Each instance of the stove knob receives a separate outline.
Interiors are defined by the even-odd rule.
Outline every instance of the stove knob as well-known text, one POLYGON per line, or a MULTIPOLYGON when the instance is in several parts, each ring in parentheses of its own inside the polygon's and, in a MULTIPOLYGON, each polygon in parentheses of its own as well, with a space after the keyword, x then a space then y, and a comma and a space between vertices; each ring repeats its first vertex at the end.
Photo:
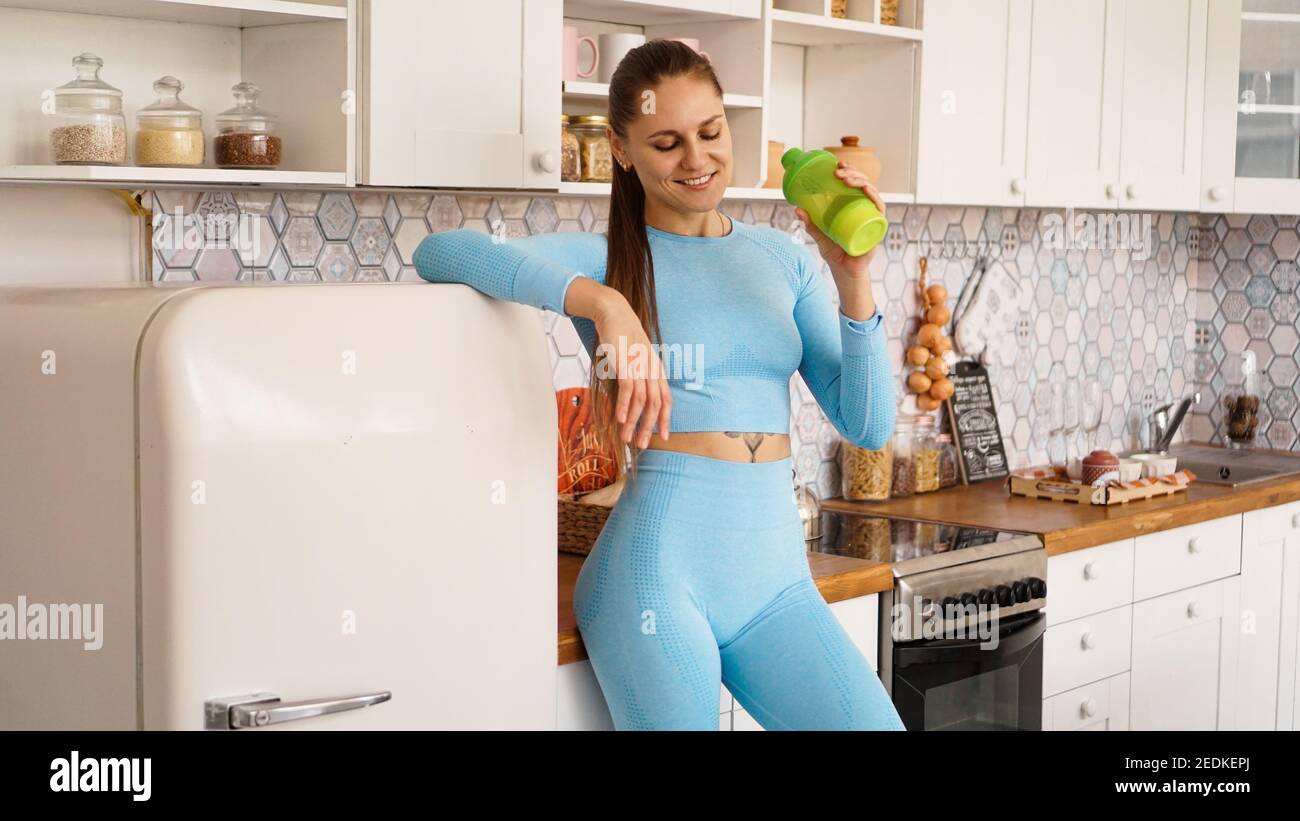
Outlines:
POLYGON ((1004 584, 998 584, 995 589, 996 598, 999 606, 1009 607, 1015 603, 1013 591, 1010 587, 1004 584))
POLYGON ((1026 580, 1028 584, 1031 595, 1035 598, 1045 598, 1046 585, 1044 580, 1036 577, 1031 577, 1026 580))
POLYGON ((994 591, 988 588, 984 588, 979 591, 977 595, 979 603, 984 606, 989 607, 995 604, 996 598, 994 591))
POLYGON ((1021 603, 1028 601, 1030 598, 1030 593, 1028 584, 1025 581, 1021 580, 1012 583, 1011 587, 1015 601, 1021 603))
POLYGON ((978 602, 977 596, 973 593, 969 592, 965 592, 960 595, 960 602, 963 606, 967 606, 975 604, 978 602))

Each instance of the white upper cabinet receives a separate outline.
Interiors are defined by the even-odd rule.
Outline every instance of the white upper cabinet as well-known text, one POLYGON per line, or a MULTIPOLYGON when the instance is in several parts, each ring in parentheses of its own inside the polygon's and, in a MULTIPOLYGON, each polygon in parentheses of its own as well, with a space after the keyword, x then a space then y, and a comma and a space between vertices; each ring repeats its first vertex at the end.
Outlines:
POLYGON ((917 184, 917 201, 948 204, 1023 205, 1025 198, 1025 143, 1028 94, 1028 59, 1030 47, 1030 0, 927 0, 923 10, 925 40, 921 84, 917 184))
POLYGON ((561 108, 562 10, 561 0, 476 0, 472 2, 428 2, 424 0, 367 0, 363 3, 361 33, 363 115, 359 182, 366 185, 529 188, 557 188, 559 180, 558 138, 561 108))
POLYGON ((1116 208, 1119 189, 1121 96, 1123 79, 1123 44, 1116 34, 1121 29, 1123 4, 1114 0, 1077 0, 1065 3, 1054 0, 1037 0, 1033 3, 1029 73, 1028 139, 1026 153, 1026 205, 1116 208))
POLYGON ((1214 0, 1210 7, 1206 75, 1204 89, 1205 108, 1203 170, 1199 196, 1204 211, 1240 213, 1300 214, 1300 0, 1214 0))
POLYGON ((1121 125, 1119 207, 1146 210, 1196 210, 1199 203, 1207 26, 1207 0, 1111 0, 1122 5, 1124 66, 1121 125))

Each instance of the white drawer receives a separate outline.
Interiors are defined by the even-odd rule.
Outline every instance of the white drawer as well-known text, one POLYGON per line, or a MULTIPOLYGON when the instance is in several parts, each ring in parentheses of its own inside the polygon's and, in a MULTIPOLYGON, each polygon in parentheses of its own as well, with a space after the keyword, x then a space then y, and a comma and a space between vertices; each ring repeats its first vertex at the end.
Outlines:
POLYGON ((1242 531, 1242 516, 1238 514, 1196 524, 1136 537, 1134 552, 1134 601, 1143 600, 1239 573, 1242 531))
POLYGON ((832 602, 829 606, 854 643, 862 653, 873 669, 878 671, 879 617, 879 594, 872 594, 832 602))
POLYGON ((1130 659, 1132 620, 1132 605, 1125 606, 1048 627, 1044 641, 1044 671, 1043 696, 1047 697, 1127 671, 1130 659))
POLYGON ((1133 583, 1134 538, 1049 557, 1048 562, 1048 587, 1047 622, 1049 626, 1132 603, 1133 583))
POLYGON ((1089 684, 1054 696, 1044 700, 1043 731, 1103 730, 1114 731, 1127 730, 1129 721, 1129 673, 1125 672, 1107 679, 1089 684))

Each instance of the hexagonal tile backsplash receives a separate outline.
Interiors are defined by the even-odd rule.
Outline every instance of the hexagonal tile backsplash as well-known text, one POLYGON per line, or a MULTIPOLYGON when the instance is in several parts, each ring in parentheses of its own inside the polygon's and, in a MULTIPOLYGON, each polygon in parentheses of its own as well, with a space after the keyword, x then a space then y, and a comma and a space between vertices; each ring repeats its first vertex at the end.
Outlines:
MULTIPOLYGON (((918 323, 915 287, 919 257, 930 253, 930 279, 947 285, 953 306, 979 254, 992 254, 1023 287, 1013 331, 999 338, 990 368, 1003 435, 1014 467, 1045 462, 1045 443, 1034 431, 1035 398, 1052 383, 1093 376, 1102 382, 1104 407, 1098 444, 1116 449, 1145 445, 1145 416, 1156 405, 1201 389, 1203 398, 1189 426, 1191 438, 1211 439, 1220 416, 1212 396, 1223 386, 1217 370, 1228 352, 1245 347, 1255 350, 1265 378, 1260 437, 1276 448, 1296 448, 1300 416, 1296 382, 1300 367, 1296 322, 1300 312, 1299 240, 1296 217, 1151 214, 1154 244, 1145 251, 1057 249, 1052 219, 1059 211, 917 206, 891 206, 892 227, 872 266, 877 298, 885 311, 891 360, 899 369, 899 396, 903 398, 902 354, 918 323)), ((464 228, 511 237, 555 231, 605 231, 608 202, 597 198, 445 193, 157 192, 155 197, 155 278, 164 281, 419 281, 411 255, 427 232, 464 228), (194 236, 248 239, 258 237, 231 248, 192 250, 194 236), (192 239, 179 247, 170 238, 187 236, 192 239)), ((791 433, 799 478, 823 496, 838 495, 837 434, 796 373, 791 383, 791 433)), ((542 312, 556 389, 587 383, 590 362, 569 321, 552 312, 542 312)), ((728 201, 723 208, 735 219, 793 230, 793 210, 781 201, 728 201)))

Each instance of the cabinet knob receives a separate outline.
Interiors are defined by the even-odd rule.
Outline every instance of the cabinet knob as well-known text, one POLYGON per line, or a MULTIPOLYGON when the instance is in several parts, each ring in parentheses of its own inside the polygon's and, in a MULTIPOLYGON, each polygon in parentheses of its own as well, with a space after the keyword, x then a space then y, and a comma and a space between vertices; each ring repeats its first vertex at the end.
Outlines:
POLYGON ((1099 578, 1099 570, 1094 562, 1090 562, 1085 564, 1083 569, 1083 573, 1085 580, 1094 580, 1099 578))
POLYGON ((1104 192, 1106 199, 1117 199, 1117 188, 1115 184, 1111 183, 1105 186, 1104 192))
POLYGON ((541 151, 535 157, 535 164, 538 170, 547 173, 551 173, 555 171, 557 167, 555 156, 553 152, 549 151, 541 151))
POLYGON ((1097 709, 1095 700, 1091 698, 1087 698, 1080 704, 1080 713, 1082 717, 1092 717, 1096 715, 1097 709))
POLYGON ((1291 520, 1291 524, 1293 529, 1300 529, 1300 513, 1294 514, 1291 520))
POLYGON ((1025 182, 1023 178, 1012 178, 1010 186, 1012 192, 1016 194, 1023 194, 1025 190, 1025 182))
POLYGON ((1200 614, 1200 609, 1196 601, 1191 601, 1187 607, 1187 614, 1189 618, 1197 618, 1200 614))
POLYGON ((1213 201, 1222 201, 1226 196, 1226 189, 1221 186, 1212 186, 1208 192, 1209 198, 1213 201))
POLYGON ((1195 554, 1201 552, 1201 545, 1199 541, 1199 537, 1194 537, 1188 540, 1188 547, 1189 553, 1195 554))
POLYGON ((1138 195, 1138 190, 1136 184, 1129 184, 1126 188, 1126 195, 1129 200, 1133 200, 1137 199, 1138 195))
POLYGON ((1096 641, 1091 632, 1085 632, 1081 638, 1081 647, 1085 650, 1095 649, 1096 645, 1096 641))

